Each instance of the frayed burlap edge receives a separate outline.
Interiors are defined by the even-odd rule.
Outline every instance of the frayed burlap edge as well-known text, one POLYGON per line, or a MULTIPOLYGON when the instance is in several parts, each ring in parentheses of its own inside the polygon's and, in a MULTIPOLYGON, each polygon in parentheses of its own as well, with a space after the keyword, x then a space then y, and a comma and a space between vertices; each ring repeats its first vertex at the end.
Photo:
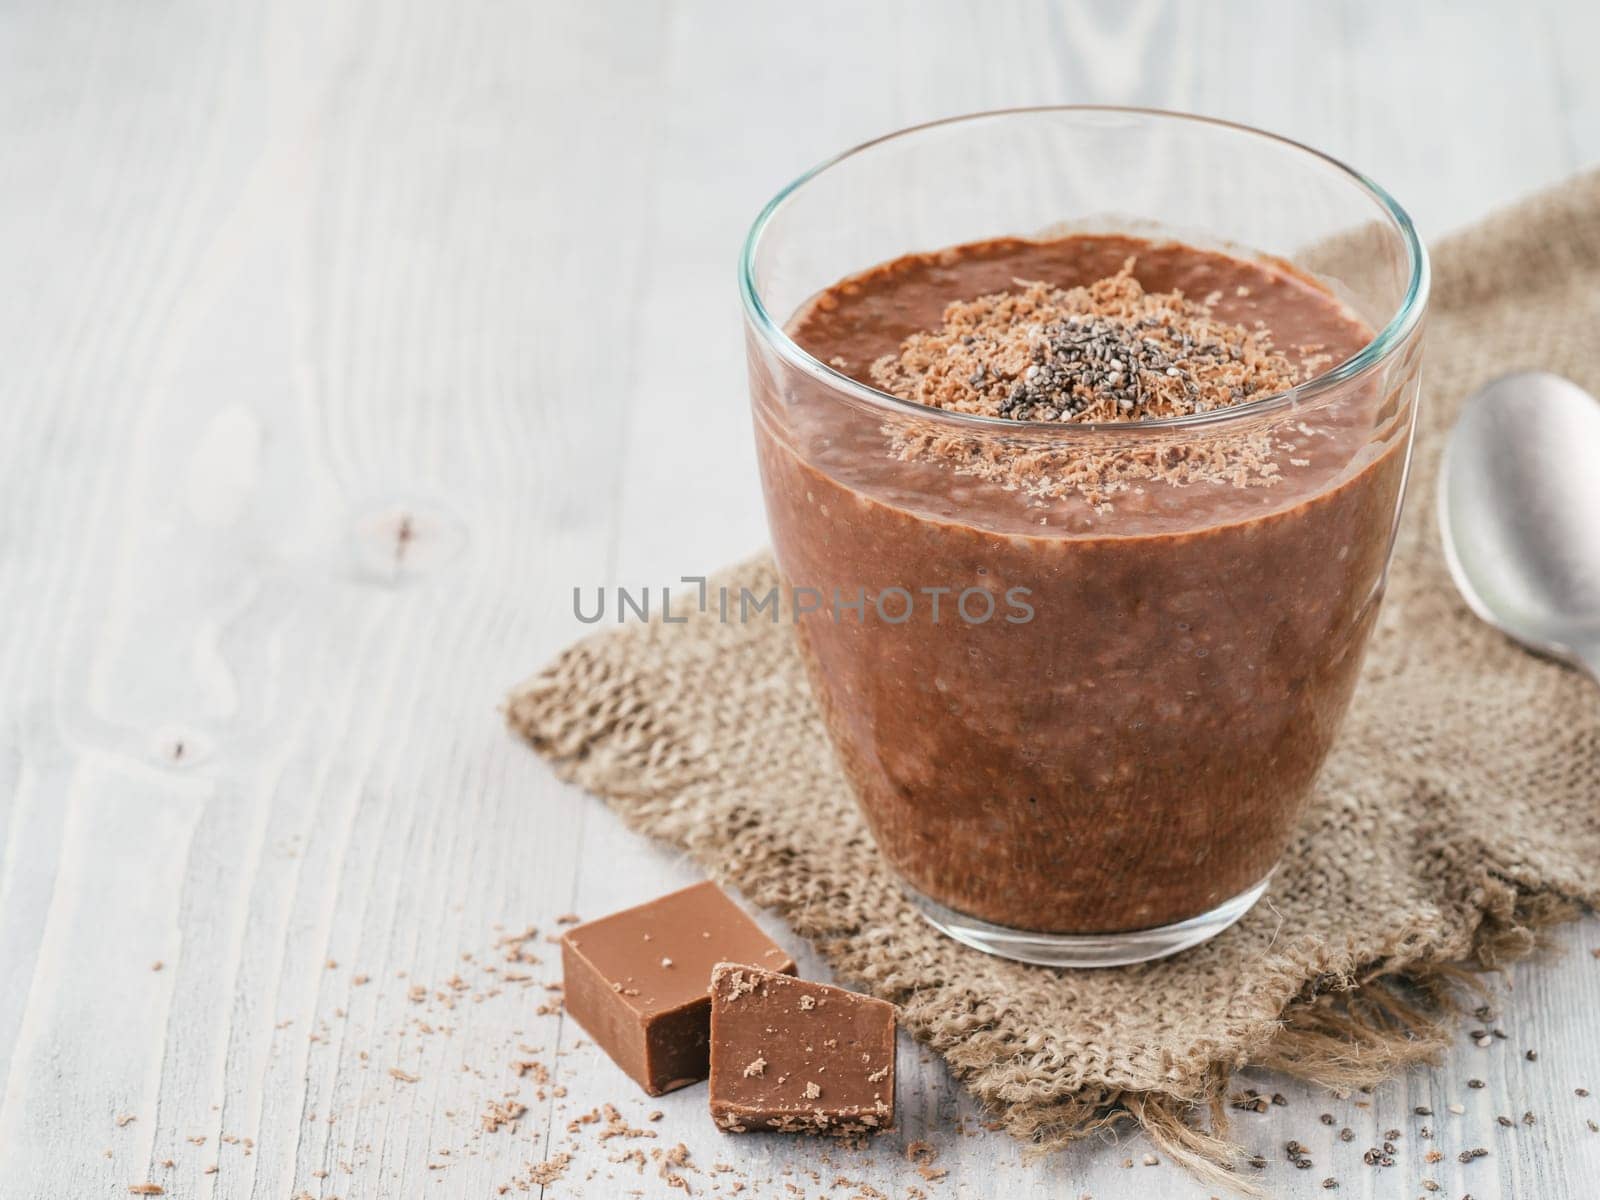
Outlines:
MULTIPOLYGON (((1288 1004, 1272 1036, 1249 1055, 1247 1066, 1272 1070, 1343 1095, 1380 1084, 1420 1065, 1436 1064, 1452 1043, 1453 1028, 1468 1003, 1485 992, 1484 974, 1548 946, 1548 929, 1577 915, 1579 906, 1559 897, 1520 895, 1508 884, 1498 898, 1511 906, 1511 917, 1503 921, 1485 912, 1468 956, 1460 962, 1386 962, 1347 980, 1323 981, 1323 990, 1288 1004)), ((1220 1066, 1207 1081, 1203 1096, 1189 1102, 1163 1092, 1109 1092, 1036 1107, 1015 1105, 1002 1114, 1005 1130, 1042 1150, 1057 1149, 1125 1123, 1134 1124, 1198 1178, 1256 1196, 1262 1191, 1238 1172, 1245 1151, 1230 1137, 1229 1096, 1235 1071, 1220 1066)))

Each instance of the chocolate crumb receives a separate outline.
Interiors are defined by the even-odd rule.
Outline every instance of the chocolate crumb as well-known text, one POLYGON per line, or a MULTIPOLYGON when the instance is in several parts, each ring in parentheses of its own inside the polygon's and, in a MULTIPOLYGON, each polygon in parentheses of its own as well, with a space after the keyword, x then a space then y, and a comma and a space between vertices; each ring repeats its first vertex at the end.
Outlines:
POLYGON ((918 1139, 910 1142, 906 1145, 904 1153, 907 1160, 914 1165, 923 1166, 931 1165, 938 1158, 939 1154, 937 1147, 925 1140, 918 1139))
POLYGON ((493 1133, 508 1127, 514 1132, 517 1121, 528 1111, 526 1105, 513 1100, 488 1102, 481 1117, 483 1131, 493 1133))
POLYGON ((544 1188, 560 1179, 572 1158, 571 1153, 563 1151, 553 1155, 531 1169, 529 1180, 533 1186, 544 1188))

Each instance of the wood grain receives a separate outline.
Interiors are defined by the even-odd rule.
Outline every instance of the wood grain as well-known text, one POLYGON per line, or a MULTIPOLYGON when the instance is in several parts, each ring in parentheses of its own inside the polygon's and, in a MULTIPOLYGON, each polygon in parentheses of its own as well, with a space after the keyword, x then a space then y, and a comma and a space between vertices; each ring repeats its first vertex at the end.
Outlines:
MULTIPOLYGON (((714 1132, 697 1089, 645 1102, 558 1015, 538 1013, 557 967, 542 940, 567 909, 594 915, 695 876, 560 784, 503 732, 495 708, 509 685, 578 633, 569 589, 695 575, 762 544, 731 264, 749 218, 777 186, 838 147, 912 121, 988 106, 1075 101, 1175 106, 1266 125, 1339 154, 1390 186, 1432 236, 1600 158, 1600 89, 1589 62, 1600 19, 1592 5, 1177 3, 591 4, 399 3, 19 1, 0 10, 0 172, 10 204, 0 230, 0 1027, 0 1197, 114 1196, 148 1180, 181 1197, 477 1196, 535 1185, 528 1168, 566 1147, 577 1152, 549 1196, 677 1195, 657 1169, 610 1161, 624 1149, 687 1145, 695 1194, 719 1194, 739 1169, 754 1195, 1045 1197, 1207 1194, 1167 1163, 1145 1168, 1138 1138, 1033 1162, 980 1119, 927 1052, 903 1045, 901 1130, 867 1152, 714 1132), (608 1101, 657 1138, 599 1140, 568 1122, 608 1101), (948 1177, 930 1185, 901 1154, 917 1138, 934 1143, 948 1177), (511 1128, 483 1131, 484 1106, 513 1092, 528 1108, 511 1128), (497 942, 532 923, 543 927, 515 962, 497 942), (555 1073, 543 1088, 511 1064, 537 1060, 555 1073)), ((1573 1089, 1600 1086, 1600 932, 1592 921, 1563 933, 1561 956, 1510 972, 1495 1002, 1509 1036, 1365 1097, 1337 1100, 1273 1080, 1290 1105, 1240 1120, 1273 1194, 1411 1196, 1431 1177, 1450 1195, 1578 1197, 1600 1176, 1600 1104, 1573 1089), (1358 1161, 1386 1127, 1402 1128, 1397 1166, 1381 1172, 1358 1161), (1423 1163, 1416 1104, 1433 1106, 1443 1164, 1423 1163), (1305 1141, 1317 1168, 1301 1173, 1282 1160, 1287 1138, 1305 1141), (1325 1110, 1356 1132, 1347 1146, 1315 1118, 1325 1110), (1463 1167, 1455 1152, 1481 1143, 1491 1157, 1463 1167)), ((822 966, 770 921, 812 974, 822 966)))

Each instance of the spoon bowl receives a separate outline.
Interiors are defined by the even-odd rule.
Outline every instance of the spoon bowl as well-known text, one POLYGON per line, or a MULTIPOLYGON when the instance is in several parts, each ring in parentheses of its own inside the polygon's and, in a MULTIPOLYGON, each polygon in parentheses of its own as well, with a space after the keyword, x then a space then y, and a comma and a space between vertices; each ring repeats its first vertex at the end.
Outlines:
POLYGON ((1471 608, 1484 620, 1533 650, 1583 667, 1600 682, 1600 401, 1567 379, 1541 371, 1507 375, 1483 387, 1466 401, 1444 452, 1439 483, 1438 514, 1447 562, 1454 581, 1471 608))

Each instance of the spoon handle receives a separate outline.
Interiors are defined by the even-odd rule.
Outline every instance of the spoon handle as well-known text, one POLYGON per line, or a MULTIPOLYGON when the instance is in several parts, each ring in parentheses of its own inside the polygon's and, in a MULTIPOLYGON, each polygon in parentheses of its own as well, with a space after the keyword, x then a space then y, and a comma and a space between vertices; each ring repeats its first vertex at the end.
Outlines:
POLYGON ((1600 639, 1573 648, 1572 655, 1574 661, 1584 669, 1596 682, 1600 684, 1600 639))

